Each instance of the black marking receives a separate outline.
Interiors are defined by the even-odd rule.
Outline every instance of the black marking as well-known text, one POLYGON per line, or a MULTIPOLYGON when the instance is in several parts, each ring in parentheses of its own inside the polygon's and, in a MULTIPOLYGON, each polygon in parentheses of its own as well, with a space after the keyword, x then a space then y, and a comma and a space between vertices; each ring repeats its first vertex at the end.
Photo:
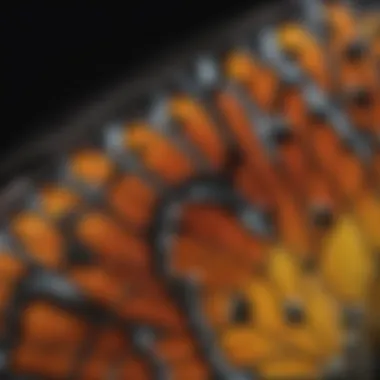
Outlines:
POLYGON ((313 223, 318 227, 321 228, 325 229, 329 228, 333 225, 334 221, 334 215, 333 211, 329 206, 325 205, 317 205, 312 208, 311 214, 313 223))
POLYGON ((280 145, 286 144, 292 142, 294 139, 294 135, 292 130, 290 126, 284 121, 275 121, 273 127, 273 129, 272 136, 275 142, 280 145))
POLYGON ((296 62, 299 60, 300 56, 299 51, 293 48, 287 48, 282 51, 283 57, 287 60, 291 62, 296 62))
POLYGON ((236 295, 231 298, 230 313, 230 322, 234 324, 246 324, 252 321, 253 316, 252 313, 252 306, 248 299, 243 295, 236 295))
POLYGON ((325 109, 319 108, 309 108, 308 113, 309 117, 311 120, 311 122, 317 124, 315 125, 319 125, 327 123, 328 119, 328 114, 325 109))
POLYGON ((344 52, 344 55, 349 62, 355 63, 362 60, 367 52, 367 47, 364 41, 359 40, 355 40, 348 44, 344 52))
POLYGON ((354 307, 346 307, 343 311, 343 322, 345 326, 349 329, 356 329, 360 328, 363 322, 364 314, 363 316, 363 311, 360 307, 356 307, 352 306, 354 307))
POLYGON ((349 90, 347 94, 347 98, 350 103, 361 108, 366 108, 366 109, 372 106, 374 100, 370 90, 369 90, 364 87, 360 87, 349 90))
POLYGON ((300 303, 293 301, 287 301, 284 305, 284 310, 283 308, 285 320, 288 324, 293 326, 302 324, 305 322, 306 318, 305 312, 302 305, 300 303))
POLYGON ((235 145, 236 146, 230 146, 226 153, 226 157, 223 170, 226 175, 227 176, 231 177, 237 168, 242 165, 242 164, 244 160, 243 154, 239 148, 235 145))
POLYGON ((321 380, 346 380, 347 378, 347 370, 343 358, 338 357, 333 360, 329 363, 327 365, 324 369, 323 373, 321 377, 321 380))
POLYGON ((316 272, 318 268, 318 264, 316 258, 310 255, 310 257, 309 257, 303 261, 302 266, 303 271, 307 274, 310 273, 314 273, 316 272))

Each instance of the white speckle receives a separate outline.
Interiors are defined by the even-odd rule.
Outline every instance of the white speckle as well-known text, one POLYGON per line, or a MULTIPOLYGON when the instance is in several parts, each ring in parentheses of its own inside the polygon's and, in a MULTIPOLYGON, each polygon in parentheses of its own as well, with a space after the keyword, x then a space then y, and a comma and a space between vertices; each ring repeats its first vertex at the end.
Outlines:
POLYGON ((197 65, 198 77, 201 82, 206 85, 211 85, 218 81, 218 72, 213 61, 211 59, 203 58, 202 58, 198 60, 197 65))

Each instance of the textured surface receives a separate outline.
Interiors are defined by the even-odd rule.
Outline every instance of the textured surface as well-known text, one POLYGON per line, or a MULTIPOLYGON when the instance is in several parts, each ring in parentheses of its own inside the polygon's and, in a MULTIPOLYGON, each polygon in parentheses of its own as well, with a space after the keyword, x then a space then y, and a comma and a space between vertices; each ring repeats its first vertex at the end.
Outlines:
POLYGON ((0 364, 3 378, 16 379, 150 380, 257 379, 369 379, 372 340, 378 335, 380 315, 378 267, 380 240, 379 158, 380 98, 379 78, 380 44, 376 18, 356 13, 339 1, 309 2, 303 18, 266 27, 219 56, 200 56, 164 90, 151 95, 141 111, 122 120, 114 120, 87 143, 61 159, 49 179, 32 185, 15 213, 9 216, 1 237, 0 264, 0 364))

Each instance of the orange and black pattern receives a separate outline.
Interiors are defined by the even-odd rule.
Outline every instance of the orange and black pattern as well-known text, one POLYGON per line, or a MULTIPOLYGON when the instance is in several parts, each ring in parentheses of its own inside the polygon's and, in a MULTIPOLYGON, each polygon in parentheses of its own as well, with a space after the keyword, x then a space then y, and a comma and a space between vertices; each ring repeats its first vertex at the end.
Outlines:
POLYGON ((70 153, 50 178, 31 189, 22 207, 9 218, 0 238, 0 379, 105 380, 142 380, 369 379, 373 348, 380 335, 380 292, 379 269, 380 235, 380 74, 380 18, 359 13, 340 1, 305 1, 308 6, 302 19, 265 28, 219 56, 199 56, 188 71, 136 116, 112 123, 86 145, 70 153))

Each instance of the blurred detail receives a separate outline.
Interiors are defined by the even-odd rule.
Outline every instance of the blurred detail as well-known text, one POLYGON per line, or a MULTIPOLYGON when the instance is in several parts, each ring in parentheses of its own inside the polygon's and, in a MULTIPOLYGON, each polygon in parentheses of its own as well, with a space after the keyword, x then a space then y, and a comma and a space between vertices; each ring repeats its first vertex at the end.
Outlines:
POLYGON ((219 57, 205 56, 198 58, 171 92, 157 96, 142 117, 107 126, 98 137, 68 156, 54 174, 54 179, 37 184, 20 210, 10 217, 0 239, 0 283, 1 379, 151 380, 264 379, 372 379, 380 338, 380 289, 379 266, 380 242, 380 93, 379 78, 380 50, 380 17, 357 12, 340 1, 305 1, 309 7, 302 19, 269 26, 219 57))

